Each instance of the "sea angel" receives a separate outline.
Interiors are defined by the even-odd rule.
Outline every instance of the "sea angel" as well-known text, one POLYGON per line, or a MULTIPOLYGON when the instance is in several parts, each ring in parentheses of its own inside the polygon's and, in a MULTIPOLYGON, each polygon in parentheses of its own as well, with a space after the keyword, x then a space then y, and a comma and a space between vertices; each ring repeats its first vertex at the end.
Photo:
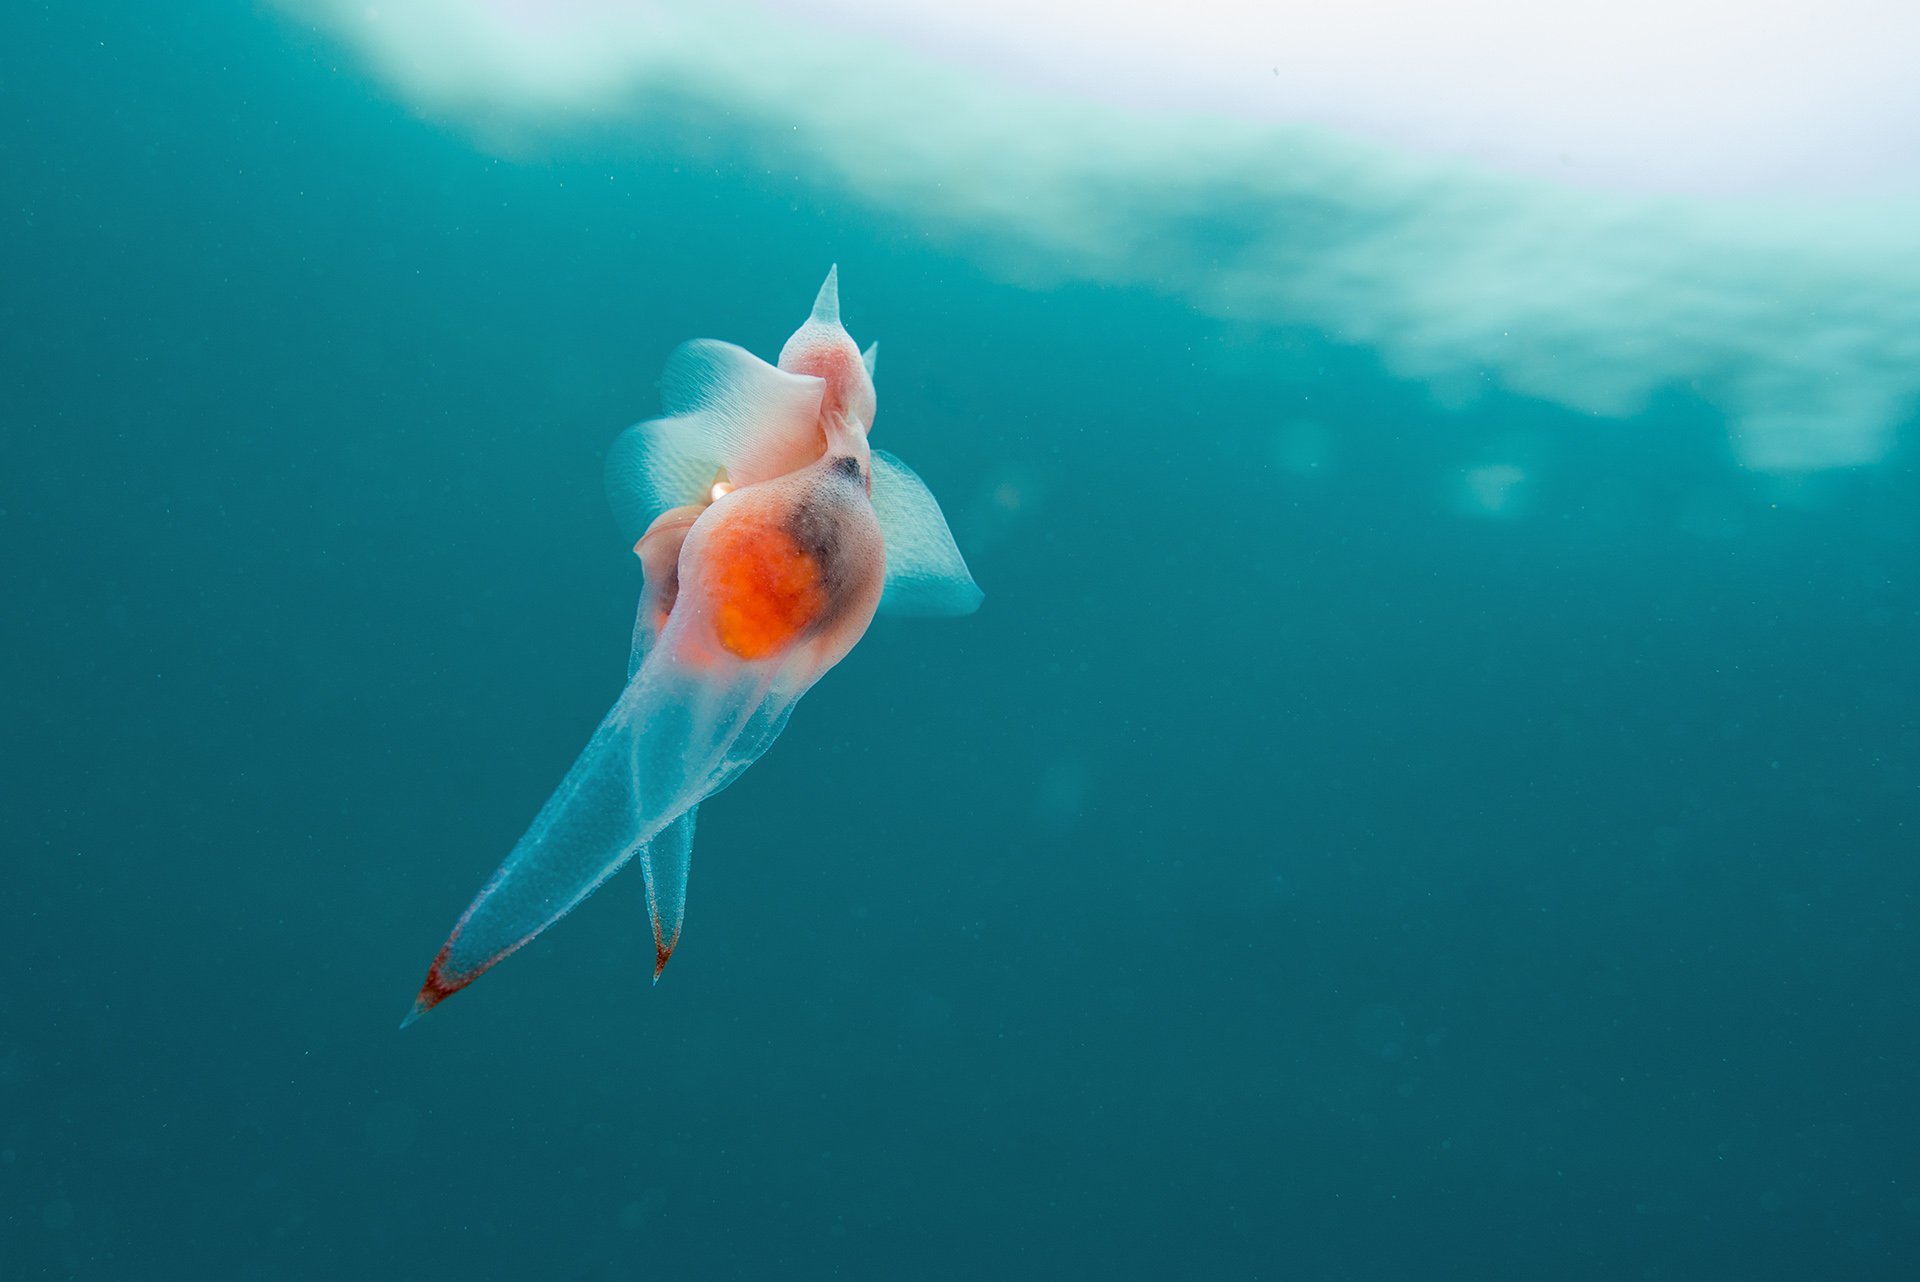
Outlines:
POLYGON ((861 638, 877 610, 920 615, 964 615, 982 599, 933 496, 909 467, 867 443, 875 412, 874 347, 863 355, 840 323, 836 271, 830 270, 809 316, 770 365, 733 344, 697 339, 674 352, 661 381, 664 417, 629 428, 614 444, 607 465, 608 496, 645 573, 626 686, 553 796, 463 915, 435 959, 405 1023, 410 1023, 535 937, 637 855, 645 880, 656 952, 655 981, 679 941, 697 807, 757 760, 780 734, 797 700, 861 638))

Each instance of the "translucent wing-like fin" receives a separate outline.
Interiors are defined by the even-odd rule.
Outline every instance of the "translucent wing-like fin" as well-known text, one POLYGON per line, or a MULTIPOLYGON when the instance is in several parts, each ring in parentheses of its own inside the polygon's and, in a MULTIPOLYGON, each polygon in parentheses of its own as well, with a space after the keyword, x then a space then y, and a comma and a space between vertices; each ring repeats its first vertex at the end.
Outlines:
POLYGON ((764 667, 693 672, 674 661, 664 640, 655 646, 561 784, 497 872, 466 911, 434 961, 407 1022, 413 1020, 520 948, 581 902, 609 876, 713 790, 734 763, 742 731, 764 723, 771 682, 764 667))
POLYGON ((723 472, 735 488, 795 471, 817 458, 823 447, 819 421, 824 384, 818 377, 782 371, 732 344, 706 339, 683 344, 670 358, 660 381, 665 417, 631 426, 615 440, 604 471, 608 496, 625 538, 636 541, 655 517, 672 506, 703 501, 717 474, 723 472))
POLYGON ((639 856, 644 877, 656 955, 653 978, 657 982, 679 940, 685 911, 687 882, 698 807, 690 808, 667 826, 639 856))
POLYGON ((862 361, 866 369, 870 380, 877 375, 877 339, 862 353, 862 361))
POLYGON ((661 379, 663 407, 671 417, 691 423, 710 442, 714 456, 724 465, 734 486, 743 486, 798 470, 819 457, 824 445, 819 422, 824 383, 817 377, 783 371, 735 345, 711 340, 696 340, 682 345, 670 358, 661 379))
POLYGON ((885 585, 879 609, 890 614, 928 616, 957 616, 973 612, 984 596, 973 580, 936 500, 918 476, 896 457, 877 449, 872 451, 872 502, 885 542, 885 585))
POLYGON ((673 507, 704 500, 722 465, 709 439, 693 424, 680 419, 662 419, 636 424, 622 431, 610 448, 603 472, 607 497, 623 538, 630 547, 643 535, 656 517, 673 507))

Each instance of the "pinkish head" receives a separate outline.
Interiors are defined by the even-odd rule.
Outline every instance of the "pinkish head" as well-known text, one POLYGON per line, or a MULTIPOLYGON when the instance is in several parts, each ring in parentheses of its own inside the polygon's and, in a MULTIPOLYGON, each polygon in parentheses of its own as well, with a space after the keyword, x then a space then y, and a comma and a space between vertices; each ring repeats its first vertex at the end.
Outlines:
POLYGON ((785 342, 777 364, 782 371, 819 377, 827 383, 822 406, 823 418, 838 414, 856 421, 862 431, 871 427, 877 405, 870 366, 840 322, 836 265, 829 272, 819 292, 809 319, 785 342))

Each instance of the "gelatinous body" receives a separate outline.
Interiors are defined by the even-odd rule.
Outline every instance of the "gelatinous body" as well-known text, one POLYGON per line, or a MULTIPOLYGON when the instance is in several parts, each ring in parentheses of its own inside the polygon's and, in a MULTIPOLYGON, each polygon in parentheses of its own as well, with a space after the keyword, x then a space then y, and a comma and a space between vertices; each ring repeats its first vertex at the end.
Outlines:
POLYGON ((811 314, 772 367, 732 345, 700 339, 676 351, 661 382, 667 416, 628 428, 611 451, 607 474, 610 499, 645 573, 626 687, 560 786, 462 917, 432 964, 408 1023, 533 939, 631 859, 643 868, 653 929, 656 979, 679 941, 697 808, 751 765, 781 733, 796 701, 861 638, 878 608, 918 614, 963 614, 981 599, 931 494, 905 465, 867 446, 875 409, 871 349, 864 358, 839 323, 836 274, 830 273, 811 314))

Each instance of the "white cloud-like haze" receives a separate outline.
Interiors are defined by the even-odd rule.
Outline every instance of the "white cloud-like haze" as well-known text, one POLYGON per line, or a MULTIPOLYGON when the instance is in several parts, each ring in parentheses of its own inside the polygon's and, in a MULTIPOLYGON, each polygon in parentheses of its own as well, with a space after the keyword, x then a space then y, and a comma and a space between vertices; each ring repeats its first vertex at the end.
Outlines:
POLYGON ((1722 411, 1746 465, 1779 473, 1876 461, 1920 398, 1920 95, 1899 56, 1920 38, 1920 9, 1864 0, 1755 10, 1715 0, 1684 6, 1574 1, 1566 5, 1196 1, 1190 5, 984 0, 963 7, 810 0, 784 6, 596 0, 281 0, 349 40, 419 110, 483 134, 689 113, 781 154, 857 199, 904 215, 1006 271, 1147 287, 1232 320, 1314 328, 1375 351, 1392 372, 1442 386, 1466 373, 1574 410, 1626 417, 1675 388, 1722 411))

